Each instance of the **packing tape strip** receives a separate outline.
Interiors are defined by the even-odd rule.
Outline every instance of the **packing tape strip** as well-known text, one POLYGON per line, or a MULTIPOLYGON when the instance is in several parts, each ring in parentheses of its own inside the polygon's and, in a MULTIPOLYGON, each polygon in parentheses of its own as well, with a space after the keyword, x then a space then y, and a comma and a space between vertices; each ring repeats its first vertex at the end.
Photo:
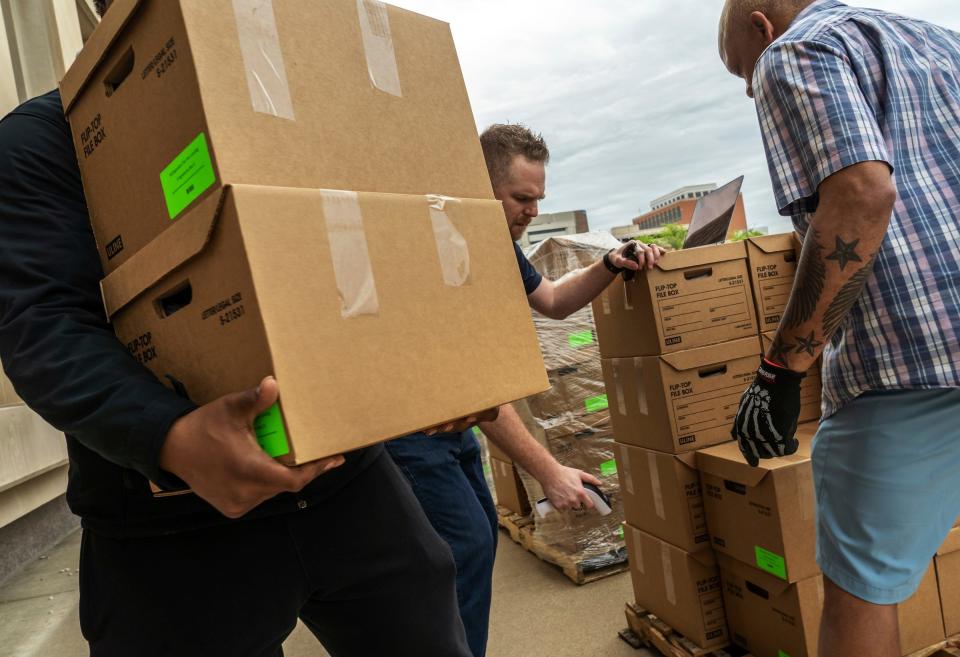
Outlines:
POLYGON ((612 359, 611 363, 611 367, 615 384, 617 405, 617 409, 620 416, 627 417, 627 410, 625 400, 625 395, 622 382, 622 375, 623 359, 612 359))
POLYGON ((232 0, 251 102, 254 111, 290 120, 295 120, 293 107, 274 15, 272 0, 232 0))
POLYGON ((341 301, 341 317, 348 318, 364 315, 377 315, 379 310, 377 293, 364 230, 359 198, 356 192, 332 190, 322 190, 323 208, 335 277, 341 301))
POLYGON ((661 519, 665 519, 665 514, 662 491, 655 453, 648 452, 648 465, 654 504, 657 516, 661 519))
POLYGON ((604 315, 610 315, 612 311, 611 312, 611 307, 609 295, 607 289, 601 294, 601 299, 602 311, 604 315))
POLYGON ((619 462, 619 471, 621 475, 621 480, 627 492, 631 495, 635 494, 631 467, 630 462, 629 452, 627 447, 622 446, 618 448, 616 455, 619 462))
POLYGON ((634 532, 632 541, 634 548, 635 558, 630 562, 634 564, 641 574, 645 574, 645 567, 643 555, 642 539, 638 532, 630 528, 629 530, 634 532))
POLYGON ((636 356, 633 360, 633 367, 635 374, 635 384, 637 392, 637 396, 639 412, 644 415, 649 414, 648 402, 647 397, 646 390, 643 379, 643 359, 636 356))
POLYGON ((398 97, 402 97, 399 75, 387 7, 381 0, 357 0, 360 27, 369 75, 372 83, 377 89, 398 97))
POLYGON ((467 241, 457 229, 447 214, 447 209, 459 206, 459 199, 435 195, 428 195, 429 207, 435 242, 440 263, 444 282, 447 286, 458 287, 468 284, 470 275, 470 255, 467 241))
POLYGON ((665 587, 665 591, 668 602, 672 605, 676 606, 677 602, 676 597, 676 589, 673 572, 670 547, 665 542, 661 542, 661 556, 663 568, 663 572, 665 587))

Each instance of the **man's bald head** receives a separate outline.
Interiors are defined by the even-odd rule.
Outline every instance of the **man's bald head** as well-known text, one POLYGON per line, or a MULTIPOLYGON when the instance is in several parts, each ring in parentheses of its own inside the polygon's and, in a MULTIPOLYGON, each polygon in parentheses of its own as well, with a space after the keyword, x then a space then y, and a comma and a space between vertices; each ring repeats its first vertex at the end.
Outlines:
POLYGON ((816 0, 726 0, 721 15, 718 33, 718 44, 721 57, 729 72, 746 80, 748 96, 752 97, 751 79, 757 61, 765 48, 786 31, 798 14, 816 0))
POLYGON ((726 0, 721 15, 719 29, 719 44, 722 55, 724 50, 724 43, 726 36, 734 37, 742 29, 748 29, 751 15, 755 12, 763 13, 774 23, 786 21, 781 29, 785 29, 797 14, 816 0, 726 0))

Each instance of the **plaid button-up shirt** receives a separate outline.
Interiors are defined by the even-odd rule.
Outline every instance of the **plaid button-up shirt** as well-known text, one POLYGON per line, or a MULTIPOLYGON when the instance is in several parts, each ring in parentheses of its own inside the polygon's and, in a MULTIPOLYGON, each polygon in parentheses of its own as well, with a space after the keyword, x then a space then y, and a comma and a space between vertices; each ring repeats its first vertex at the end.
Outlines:
POLYGON ((752 82, 776 200, 782 216, 791 216, 798 231, 804 235, 818 203, 817 188, 827 177, 844 168, 863 161, 884 161, 892 167, 897 198, 889 229, 863 293, 823 353, 823 417, 828 417, 866 390, 923 389, 960 386, 960 103, 960 34, 922 21, 874 10, 849 7, 835 0, 820 0, 806 8, 760 58, 752 82))

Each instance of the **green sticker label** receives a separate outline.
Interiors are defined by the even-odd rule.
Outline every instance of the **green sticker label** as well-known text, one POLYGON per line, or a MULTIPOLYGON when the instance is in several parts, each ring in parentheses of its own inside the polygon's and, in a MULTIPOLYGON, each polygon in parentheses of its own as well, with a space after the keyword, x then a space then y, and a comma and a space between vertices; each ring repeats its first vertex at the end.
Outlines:
POLYGON ((290 452, 287 436, 281 412, 278 403, 276 403, 266 411, 256 417, 253 424, 256 437, 261 447, 269 456, 274 457, 284 456, 290 452))
POLYGON ((602 476, 609 476, 613 475, 617 473, 617 464, 615 459, 611 459, 600 464, 600 471, 602 476))
POLYGON ((487 475, 491 474, 491 467, 488 463, 484 463, 483 466, 483 472, 486 476, 487 475))
POLYGON ((622 540, 624 539, 624 529, 622 525, 618 527, 616 534, 617 537, 622 540))
POLYGON ((474 435, 479 438, 482 434, 478 426, 474 426, 471 428, 474 435))
POLYGON ((589 398, 585 400, 585 405, 587 413, 591 413, 606 409, 609 407, 608 398, 606 394, 589 398))
POLYGON ((759 568, 783 580, 787 580, 785 561, 783 557, 755 545, 756 564, 759 568))
POLYGON ((787 653, 781 650, 778 650, 778 657, 789 657, 791 656, 787 653))
POLYGON ((590 345, 594 343, 594 338, 592 329, 587 331, 584 331, 570 334, 568 337, 568 343, 571 348, 578 348, 584 346, 590 345))
POLYGON ((174 219, 194 200, 215 183, 216 178, 209 152, 205 135, 202 131, 159 175, 170 219, 174 219))

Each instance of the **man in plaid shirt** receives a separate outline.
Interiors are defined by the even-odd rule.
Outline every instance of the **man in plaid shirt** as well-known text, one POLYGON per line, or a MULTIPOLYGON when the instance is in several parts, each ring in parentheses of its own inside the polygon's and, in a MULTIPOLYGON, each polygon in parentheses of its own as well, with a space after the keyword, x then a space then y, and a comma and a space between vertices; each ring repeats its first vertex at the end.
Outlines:
POLYGON ((820 657, 863 655, 894 657, 900 655, 896 605, 913 594, 960 509, 960 380, 960 35, 935 25, 879 11, 849 7, 836 0, 727 0, 720 23, 720 52, 728 71, 746 81, 747 95, 755 99, 778 208, 805 238, 794 289, 773 345, 761 363, 755 383, 745 392, 732 433, 749 463, 794 453, 801 376, 823 353, 823 420, 812 452, 818 515, 818 561, 825 575, 824 613, 820 638, 820 657))

